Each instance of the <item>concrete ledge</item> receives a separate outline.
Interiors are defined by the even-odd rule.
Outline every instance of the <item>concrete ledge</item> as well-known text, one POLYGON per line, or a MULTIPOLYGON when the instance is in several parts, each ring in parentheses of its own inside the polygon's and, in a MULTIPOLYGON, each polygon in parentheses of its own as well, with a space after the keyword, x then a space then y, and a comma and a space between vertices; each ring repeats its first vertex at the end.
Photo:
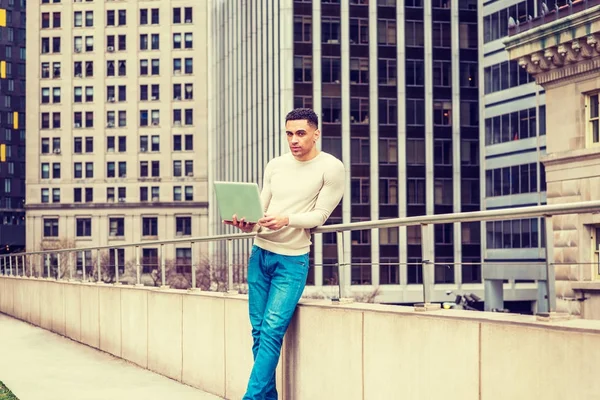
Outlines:
POLYGON ((121 289, 100 284, 102 285, 98 285, 99 303, 99 348, 118 357, 122 357, 121 338, 122 334, 121 325, 121 289))
POLYGON ((182 381, 182 360, 183 356, 182 341, 183 324, 182 320, 183 308, 182 304, 184 293, 183 291, 178 292, 157 290, 148 292, 148 369, 179 381, 182 381))
POLYGON ((225 396, 225 300, 222 296, 218 297, 202 296, 183 296, 183 345, 182 382, 195 387, 200 388, 223 397, 225 396))
MULTIPOLYGON (((423 313, 408 307, 358 303, 331 305, 329 301, 302 300, 286 335, 276 376, 280 395, 283 400, 404 398, 413 399, 438 398, 468 400, 495 400, 501 392, 503 398, 593 398, 600 390, 600 381, 595 379, 595 366, 600 356, 600 321, 576 319, 541 322, 534 316, 447 310, 423 313)), ((0 312, 58 331, 64 326, 63 334, 73 339, 119 356, 161 374, 226 398, 242 398, 252 365, 252 342, 246 296, 131 287, 74 283, 0 276, 0 312)))

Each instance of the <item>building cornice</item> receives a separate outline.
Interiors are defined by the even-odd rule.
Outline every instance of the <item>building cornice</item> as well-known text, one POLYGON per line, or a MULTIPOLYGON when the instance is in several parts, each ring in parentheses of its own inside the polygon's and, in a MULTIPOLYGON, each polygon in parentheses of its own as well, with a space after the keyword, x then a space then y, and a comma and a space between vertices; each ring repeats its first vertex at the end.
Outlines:
POLYGON ((540 161, 544 163, 545 167, 552 167, 566 165, 573 165, 573 163, 596 161, 600 162, 600 147, 595 148, 588 148, 557 153, 551 153, 544 157, 541 157, 540 161))
POLYGON ((526 69, 528 73, 535 77, 537 83, 542 85, 598 70, 600 66, 600 6, 595 6, 583 11, 547 23, 530 30, 509 37, 504 43, 509 54, 509 59, 518 61, 520 67, 526 69))

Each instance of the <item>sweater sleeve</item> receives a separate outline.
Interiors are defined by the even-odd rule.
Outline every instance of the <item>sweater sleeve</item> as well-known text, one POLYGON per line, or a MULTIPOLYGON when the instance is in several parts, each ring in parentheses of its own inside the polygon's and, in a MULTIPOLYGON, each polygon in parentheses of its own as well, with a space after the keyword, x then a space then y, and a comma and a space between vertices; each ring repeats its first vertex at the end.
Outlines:
MULTIPOLYGON (((271 176, 272 166, 270 161, 265 168, 263 179, 263 185, 260 196, 261 202, 263 209, 263 213, 266 213, 270 203, 272 197, 271 186, 271 176)), ((262 227, 257 223, 253 228, 252 233, 258 233, 262 231, 262 227)))
POLYGON ((323 181, 323 185, 317 197, 314 209, 308 212, 289 215, 289 222, 288 227, 310 229, 323 225, 331 213, 339 203, 344 194, 345 176, 345 169, 341 161, 337 160, 324 171, 323 181))

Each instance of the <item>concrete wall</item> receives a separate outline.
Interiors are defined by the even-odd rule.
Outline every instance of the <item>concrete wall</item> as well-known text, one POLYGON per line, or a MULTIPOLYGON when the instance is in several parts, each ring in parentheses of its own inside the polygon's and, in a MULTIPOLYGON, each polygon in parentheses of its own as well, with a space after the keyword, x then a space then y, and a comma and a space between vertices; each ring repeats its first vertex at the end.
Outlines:
MULTIPOLYGON (((595 366, 600 356, 600 321, 574 319, 560 322, 538 322, 535 317, 449 310, 419 313, 408 307, 361 304, 334 306, 324 300, 302 301, 286 335, 277 374, 279 397, 286 400, 321 399, 458 399, 463 400, 596 398, 600 392, 595 366)), ((250 325, 248 321, 246 297, 203 292, 189 293, 184 291, 61 282, 24 278, 0 277, 0 311, 122 358, 182 382, 229 399, 239 399, 243 395, 252 365, 250 325)))

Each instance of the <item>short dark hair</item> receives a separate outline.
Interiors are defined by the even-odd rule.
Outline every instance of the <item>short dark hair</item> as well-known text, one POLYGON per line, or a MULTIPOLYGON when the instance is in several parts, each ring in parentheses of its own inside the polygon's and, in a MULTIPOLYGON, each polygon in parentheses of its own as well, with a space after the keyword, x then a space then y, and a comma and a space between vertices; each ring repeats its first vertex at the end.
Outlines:
POLYGON ((286 117, 286 123, 291 120, 307 120, 309 125, 310 125, 316 129, 318 129, 318 117, 316 113, 312 109, 308 108, 296 108, 288 113, 286 117))

